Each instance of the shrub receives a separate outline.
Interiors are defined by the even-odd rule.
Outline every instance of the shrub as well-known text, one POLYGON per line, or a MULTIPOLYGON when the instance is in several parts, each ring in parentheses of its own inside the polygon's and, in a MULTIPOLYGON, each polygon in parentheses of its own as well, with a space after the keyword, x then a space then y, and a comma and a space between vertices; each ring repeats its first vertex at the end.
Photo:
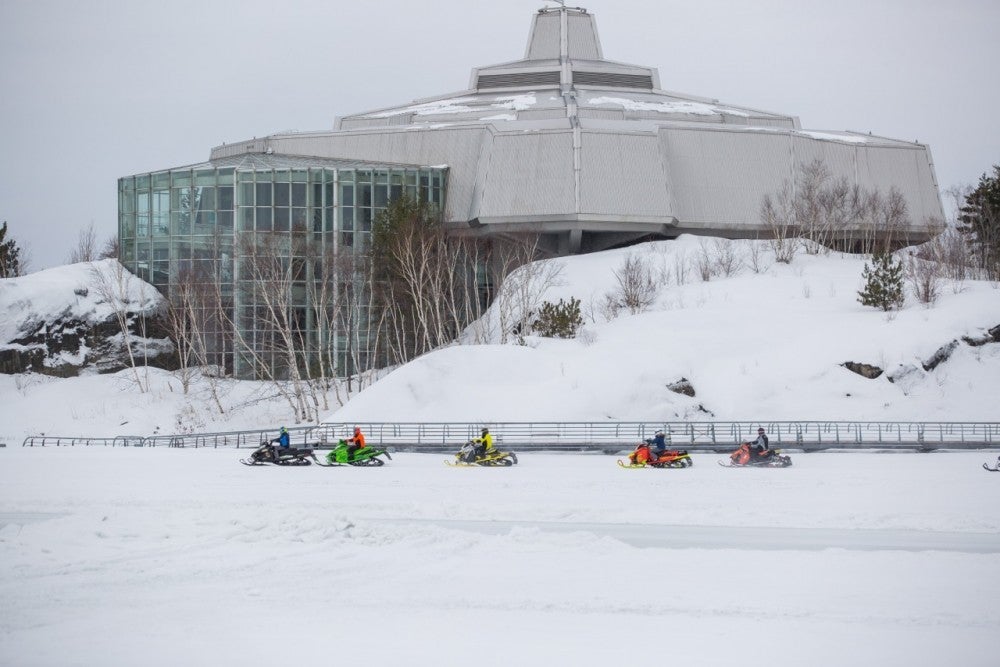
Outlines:
POLYGON ((904 301, 903 286, 903 268, 902 263, 894 259, 891 254, 880 252, 873 255, 871 268, 866 262, 863 271, 863 277, 865 281, 865 286, 863 290, 858 292, 859 300, 863 305, 877 307, 885 311, 902 306, 904 301))
POLYGON ((574 338, 583 324, 580 308, 580 300, 570 297, 568 304, 561 299, 556 304, 546 301, 541 305, 538 315, 533 324, 534 331, 539 335, 544 337, 565 338, 574 338))

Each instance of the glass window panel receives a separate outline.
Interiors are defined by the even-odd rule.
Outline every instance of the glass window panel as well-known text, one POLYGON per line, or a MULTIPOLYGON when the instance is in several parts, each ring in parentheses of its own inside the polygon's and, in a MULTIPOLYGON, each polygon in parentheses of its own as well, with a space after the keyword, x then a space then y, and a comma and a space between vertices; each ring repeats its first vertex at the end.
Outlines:
POLYGON ((204 186, 215 186, 215 169, 209 169, 207 170, 199 170, 195 171, 195 185, 204 186))
POLYGON ((282 170, 273 172, 273 182, 282 182, 287 183, 289 180, 289 170, 282 170))
POLYGON ((233 211, 220 211, 217 214, 217 225, 220 230, 224 230, 228 231, 233 229, 233 211))
POLYGON ((386 206, 388 199, 388 188, 384 185, 378 185, 374 187, 374 205, 381 208, 386 206))
POLYGON ((254 209, 250 207, 239 207, 239 227, 241 231, 252 231, 254 228, 254 209))
POLYGON ((292 206, 307 206, 306 195, 306 183, 293 183, 291 187, 291 202, 292 206))
POLYGON ((186 260, 191 258, 192 247, 190 243, 186 241, 180 241, 174 240, 172 247, 173 258, 180 260, 186 260))
POLYGON ((219 168, 217 171, 218 184, 232 185, 234 182, 234 177, 235 169, 231 167, 219 168))
POLYGON ((239 198, 238 205, 249 206, 254 205, 254 183, 241 183, 239 189, 239 198))
POLYGON ((344 230, 350 231, 354 229, 354 208, 349 206, 341 207, 341 228, 344 230))
POLYGON ((223 211, 223 210, 230 211, 233 209, 233 194, 234 194, 232 186, 220 186, 217 190, 218 199, 217 206, 218 210, 223 211))
POLYGON ((403 189, 402 185, 390 185, 389 200, 394 201, 401 199, 403 193, 403 189))
POLYGON ((276 207, 274 210, 274 222, 273 227, 275 231, 289 231, 289 209, 287 208, 276 207))
POLYGON ((341 244, 346 247, 353 247, 354 236, 353 232, 341 232, 341 244))
POLYGON ((237 173, 237 178, 238 182, 242 183, 247 182, 252 182, 254 179, 254 171, 241 171, 237 173))
POLYGON ((214 187, 203 187, 201 190, 198 208, 202 210, 214 210, 216 207, 216 192, 214 187))
POLYGON ((334 215, 334 209, 331 207, 327 207, 325 210, 325 231, 329 232, 333 231, 335 218, 334 215))
POLYGON ((288 183, 275 183, 273 187, 273 201, 275 206, 288 206, 290 202, 290 194, 289 189, 290 187, 288 183))
POLYGON ((206 234, 210 234, 214 232, 216 217, 215 211, 198 211, 194 233, 202 235, 206 234))
POLYGON ((359 201, 359 205, 364 206, 371 206, 372 202, 372 186, 368 184, 359 184, 358 189, 359 201))
POLYGON ((340 204, 346 206, 354 206, 354 185, 342 185, 340 193, 340 204))
POLYGON ((186 235, 190 233, 190 214, 183 211, 173 211, 171 214, 171 223, 172 233, 176 235, 186 235))
POLYGON ((291 180, 294 182, 306 182, 308 179, 308 171, 304 169, 297 169, 291 171, 291 180))
POLYGON ((160 172, 152 175, 152 187, 157 188, 169 188, 170 184, 170 176, 169 172, 160 172))
POLYGON ((256 196, 255 206, 270 206, 272 203, 272 184, 268 182, 269 183, 257 183, 255 188, 256 196))
POLYGON ((265 207, 256 207, 256 230, 267 231, 272 230, 272 209, 265 207))
POLYGON ((389 180, 388 172, 380 171, 375 173, 375 183, 383 185, 388 184, 389 180))
POLYGON ((187 186, 191 184, 191 172, 187 169, 182 171, 177 171, 171 172, 171 182, 174 187, 187 186))
POLYGON ((362 208, 357 210, 358 215, 359 214, 357 222, 359 222, 358 229, 362 231, 370 231, 372 219, 372 209, 362 208))
POLYGON ((307 209, 303 207, 292 208, 292 228, 297 231, 303 231, 306 229, 307 213, 307 209))

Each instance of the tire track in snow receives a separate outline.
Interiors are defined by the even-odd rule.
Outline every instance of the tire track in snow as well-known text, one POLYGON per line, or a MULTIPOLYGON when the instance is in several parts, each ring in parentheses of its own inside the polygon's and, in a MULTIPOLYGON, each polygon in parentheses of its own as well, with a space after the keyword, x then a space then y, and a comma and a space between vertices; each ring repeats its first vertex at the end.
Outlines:
POLYGON ((812 551, 830 549, 865 551, 937 551, 971 553, 1000 553, 1000 534, 991 533, 930 531, 899 529, 853 529, 683 525, 508 521, 491 521, 436 519, 369 519, 374 523, 423 524, 458 530, 504 536, 517 527, 555 533, 586 532, 602 537, 609 537, 638 548, 812 551))

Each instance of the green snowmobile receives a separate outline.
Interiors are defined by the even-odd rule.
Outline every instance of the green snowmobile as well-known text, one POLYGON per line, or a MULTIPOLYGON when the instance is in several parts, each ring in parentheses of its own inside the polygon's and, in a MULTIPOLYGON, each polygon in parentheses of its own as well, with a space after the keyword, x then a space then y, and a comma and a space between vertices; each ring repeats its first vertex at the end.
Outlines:
POLYGON ((357 466, 382 466, 385 462, 381 457, 391 460, 390 454, 384 449, 366 446, 351 453, 347 441, 341 439, 335 448, 328 453, 325 458, 325 463, 320 463, 320 465, 329 467, 346 465, 357 466))

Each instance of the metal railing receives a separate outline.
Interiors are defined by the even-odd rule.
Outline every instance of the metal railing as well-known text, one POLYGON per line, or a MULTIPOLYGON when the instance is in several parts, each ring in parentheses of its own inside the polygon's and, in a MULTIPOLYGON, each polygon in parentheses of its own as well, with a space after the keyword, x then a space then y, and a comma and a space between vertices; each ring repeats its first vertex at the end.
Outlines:
MULTIPOLYGON (((487 422, 498 446, 525 451, 590 451, 617 452, 627 449, 663 430, 672 446, 693 451, 729 451, 741 442, 756 437, 756 428, 765 427, 772 447, 815 451, 829 449, 892 449, 926 451, 937 449, 981 449, 1000 448, 1000 422, 885 422, 807 421, 735 422, 487 422)), ((361 427, 369 443, 401 451, 450 451, 480 434, 483 423, 447 422, 429 423, 359 422, 288 428, 293 446, 332 447, 339 439, 349 437, 355 425, 361 427)), ((226 447, 239 448, 254 447, 277 436, 277 429, 228 432, 140 436, 123 435, 112 438, 32 436, 25 439, 22 446, 65 446, 226 447)))
MULTIPOLYGON (((928 450, 946 448, 969 449, 1000 447, 1000 423, 982 422, 857 422, 822 421, 712 422, 506 422, 485 424, 504 447, 525 450, 581 450, 621 451, 653 436, 659 430, 663 430, 672 446, 691 450, 727 451, 744 441, 755 438, 757 427, 765 427, 772 446, 806 450, 843 449, 905 449, 928 450)), ((460 423, 359 423, 369 441, 415 451, 446 446, 453 447, 479 435, 482 424, 460 423)), ((333 441, 338 433, 349 433, 354 424, 328 423, 316 428, 314 433, 324 435, 327 441, 333 441)))

